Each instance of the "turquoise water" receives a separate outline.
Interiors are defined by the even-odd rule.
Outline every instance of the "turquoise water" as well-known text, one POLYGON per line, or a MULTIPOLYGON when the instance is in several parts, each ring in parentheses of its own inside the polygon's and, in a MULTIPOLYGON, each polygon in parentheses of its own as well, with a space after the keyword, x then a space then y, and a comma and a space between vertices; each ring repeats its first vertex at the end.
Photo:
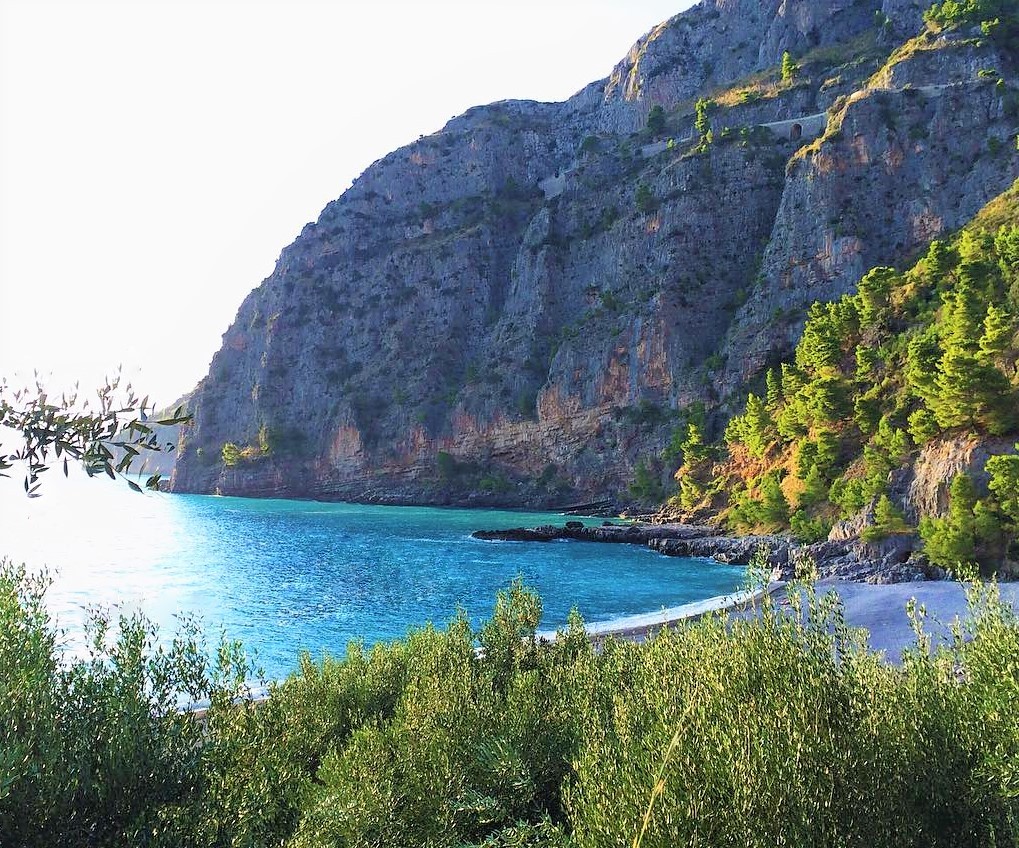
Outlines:
POLYGON ((541 543, 486 542, 470 539, 470 531, 564 521, 563 516, 499 511, 369 506, 160 494, 136 495, 112 480, 52 480, 40 499, 27 500, 13 481, 0 481, 0 553, 35 568, 48 567, 54 579, 48 602, 73 647, 78 641, 85 608, 92 604, 142 610, 164 629, 172 630, 179 611, 198 613, 214 639, 222 626, 230 638, 241 640, 270 678, 281 678, 292 669, 300 650, 341 655, 352 638, 370 643, 402 637, 409 627, 430 622, 445 624, 461 606, 475 624, 489 616, 496 591, 518 575, 543 596, 545 628, 561 626, 574 606, 590 621, 601 621, 727 593, 740 583, 744 570, 707 561, 663 557, 639 546, 567 542, 541 543))

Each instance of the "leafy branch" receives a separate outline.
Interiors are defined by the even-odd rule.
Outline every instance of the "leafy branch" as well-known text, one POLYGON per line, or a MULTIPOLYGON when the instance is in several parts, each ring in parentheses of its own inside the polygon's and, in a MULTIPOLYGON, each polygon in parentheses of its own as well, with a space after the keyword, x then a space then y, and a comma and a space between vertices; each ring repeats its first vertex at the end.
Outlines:
MULTIPOLYGON (((17 462, 25 465, 24 488, 29 497, 39 497, 40 477, 56 462, 61 464, 64 474, 68 476, 69 460, 80 462, 89 477, 104 474, 114 479, 129 472, 134 462, 142 453, 174 450, 172 442, 161 443, 156 427, 177 425, 191 420, 182 407, 161 418, 152 419, 155 409, 147 396, 139 399, 130 384, 120 389, 121 376, 106 379, 93 398, 80 398, 76 386, 74 392, 61 394, 59 400, 52 399, 38 378, 33 386, 12 389, 5 379, 0 379, 0 476, 7 477, 17 462), (11 439, 12 431, 16 447, 6 448, 4 441, 11 439)), ((159 487, 160 474, 149 476, 145 484, 150 490, 159 487)), ((132 480, 125 480, 132 490, 141 492, 141 487, 132 480)))

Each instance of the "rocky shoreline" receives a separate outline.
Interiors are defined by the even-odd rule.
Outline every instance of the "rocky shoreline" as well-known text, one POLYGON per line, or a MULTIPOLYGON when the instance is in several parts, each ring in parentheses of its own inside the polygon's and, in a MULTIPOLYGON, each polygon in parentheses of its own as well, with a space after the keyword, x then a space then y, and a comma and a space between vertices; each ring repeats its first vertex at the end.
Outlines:
POLYGON ((643 545, 667 556, 706 558, 729 564, 746 565, 763 544, 769 551, 769 564, 778 569, 783 579, 794 577, 797 560, 806 555, 815 561, 820 578, 836 578, 849 581, 882 584, 941 579, 946 576, 942 570, 932 566, 916 551, 917 541, 915 535, 892 535, 878 542, 868 543, 856 538, 805 545, 786 537, 765 535, 727 536, 720 528, 707 525, 672 524, 621 524, 606 522, 600 526, 589 526, 577 521, 568 521, 563 525, 545 525, 537 527, 500 530, 480 530, 471 534, 474 538, 493 541, 547 542, 565 540, 643 545))

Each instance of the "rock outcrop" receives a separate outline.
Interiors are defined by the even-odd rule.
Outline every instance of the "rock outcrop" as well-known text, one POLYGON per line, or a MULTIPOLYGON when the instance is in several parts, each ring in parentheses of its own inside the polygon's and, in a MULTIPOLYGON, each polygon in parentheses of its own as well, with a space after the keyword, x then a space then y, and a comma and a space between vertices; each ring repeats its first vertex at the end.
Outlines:
POLYGON ((766 549, 768 565, 776 569, 782 579, 792 579, 796 575, 798 561, 808 561, 822 579, 832 577, 859 582, 884 583, 917 581, 944 577, 944 573, 911 556, 915 548, 916 537, 912 535, 897 535, 869 544, 860 542, 857 538, 803 545, 785 536, 765 535, 729 536, 716 526, 671 523, 586 526, 579 522, 568 522, 564 525, 543 525, 538 527, 474 531, 473 537, 488 541, 525 542, 547 542, 563 540, 644 545, 666 556, 709 559, 732 565, 748 565, 762 548, 766 549))
POLYGON ((638 462, 665 446, 679 409, 698 402, 722 411, 797 337, 805 305, 849 291, 867 267, 907 261, 933 237, 963 223, 1018 176, 1014 67, 964 35, 887 56, 920 26, 918 7, 904 0, 706 0, 648 33, 610 74, 564 103, 503 102, 472 109, 437 132, 378 160, 283 252, 272 275, 247 297, 191 401, 195 421, 182 435, 172 486, 175 491, 412 503, 555 505, 624 495, 638 462), (694 138, 694 101, 713 97, 711 145, 694 138), (776 68, 786 50, 803 66, 796 80, 781 83, 776 68), (812 142, 797 120, 827 112, 825 134, 812 142), (993 59, 1004 83, 973 72, 993 59), (647 126, 651 107, 665 109, 665 126, 647 126))

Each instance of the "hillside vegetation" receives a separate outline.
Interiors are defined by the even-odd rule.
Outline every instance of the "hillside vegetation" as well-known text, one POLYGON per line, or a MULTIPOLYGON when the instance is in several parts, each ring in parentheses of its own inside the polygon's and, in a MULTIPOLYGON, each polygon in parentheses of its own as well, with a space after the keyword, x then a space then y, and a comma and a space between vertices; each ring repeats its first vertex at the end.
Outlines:
MULTIPOLYGON (((871 509, 864 538, 911 532, 908 504, 889 485, 929 443, 961 436, 978 440, 1019 434, 1019 184, 987 206, 968 227, 950 239, 933 241, 925 255, 906 272, 878 266, 861 278, 857 292, 830 303, 813 304, 793 358, 769 370, 763 391, 749 394, 743 412, 729 421, 721 444, 705 446, 698 422, 690 423, 681 446, 684 463, 677 475, 681 492, 675 500, 683 510, 717 509, 735 530, 790 530, 804 542, 824 538, 834 522, 871 509)), ((954 570, 978 562, 988 567, 1019 558, 1015 546, 1019 524, 1019 456, 1001 454, 986 462, 987 490, 980 493, 965 472, 951 482, 950 510, 946 516, 911 516, 923 538, 927 555, 934 563, 954 570)))

